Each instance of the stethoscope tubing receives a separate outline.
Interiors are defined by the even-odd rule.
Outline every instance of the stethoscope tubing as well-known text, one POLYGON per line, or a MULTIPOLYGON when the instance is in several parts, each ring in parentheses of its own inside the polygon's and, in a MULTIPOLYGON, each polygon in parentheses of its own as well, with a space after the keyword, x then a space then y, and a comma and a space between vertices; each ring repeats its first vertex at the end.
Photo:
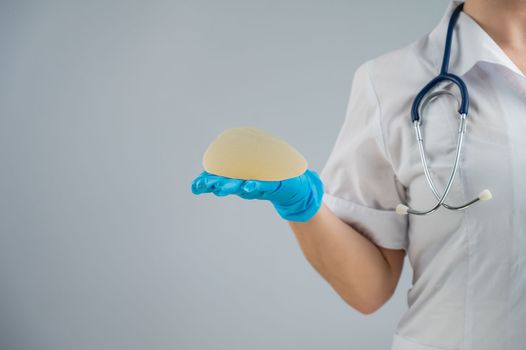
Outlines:
POLYGON ((431 208, 427 210, 416 210, 400 203, 396 209, 397 213, 403 215, 411 214, 418 215, 427 215, 432 213, 442 206, 447 209, 452 210, 462 210, 467 208, 479 201, 491 199, 491 193, 487 190, 482 191, 477 197, 462 205, 458 206, 448 205, 445 201, 451 189, 453 182, 458 170, 465 132, 469 106, 469 96, 467 86, 461 78, 448 72, 451 48, 453 29, 463 7, 463 2, 454 11, 449 20, 442 64, 439 75, 426 84, 416 96, 411 107, 411 119, 413 124, 422 165, 427 182, 438 202, 431 208), (445 189, 442 195, 440 195, 430 174, 425 153, 421 128, 422 120, 421 113, 427 102, 443 94, 454 95, 448 91, 431 92, 441 83, 447 81, 451 82, 458 87, 461 96, 458 109, 459 115, 459 124, 455 155, 455 160, 445 189))
POLYGON ((416 96, 412 105, 411 112, 412 122, 420 120, 419 106, 420 106, 424 97, 441 82, 449 81, 456 85, 459 89, 461 96, 461 100, 459 108, 459 114, 463 114, 468 115, 469 105, 469 94, 466 85, 462 79, 456 75, 448 72, 450 58, 451 52, 452 36, 454 28, 464 4, 462 2, 454 11, 449 21, 448 26, 444 51, 440 73, 423 87, 421 91, 416 96))
POLYGON ((472 205, 481 199, 478 197, 463 205, 459 206, 455 206, 449 205, 444 202, 451 189, 453 181, 456 175, 458 168, 465 130, 466 120, 466 115, 460 115, 460 121, 457 139, 457 144, 455 158, 455 162, 445 189, 443 194, 440 196, 429 172, 429 167, 428 167, 423 144, 423 139, 420 127, 420 121, 415 121, 414 126, 415 132, 418 142, 419 151, 425 174, 426 180, 438 202, 431 209, 424 211, 419 211, 414 209, 408 208, 407 212, 410 214, 421 215, 427 215, 437 210, 441 206, 442 206, 450 210, 462 210, 472 205))

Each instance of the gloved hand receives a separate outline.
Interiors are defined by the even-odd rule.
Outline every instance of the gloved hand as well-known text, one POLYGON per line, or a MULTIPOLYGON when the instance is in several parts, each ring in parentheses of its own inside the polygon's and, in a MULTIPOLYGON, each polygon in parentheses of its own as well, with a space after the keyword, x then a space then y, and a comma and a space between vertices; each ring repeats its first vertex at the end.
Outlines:
POLYGON ((314 171, 308 170, 300 176, 285 180, 277 181, 241 180, 214 175, 204 171, 192 182, 192 193, 198 194, 211 192, 218 196, 223 196, 234 194, 245 199, 252 199, 269 200, 273 205, 281 217, 287 220, 302 222, 308 221, 318 210, 321 206, 323 193, 323 185, 318 175, 314 171))

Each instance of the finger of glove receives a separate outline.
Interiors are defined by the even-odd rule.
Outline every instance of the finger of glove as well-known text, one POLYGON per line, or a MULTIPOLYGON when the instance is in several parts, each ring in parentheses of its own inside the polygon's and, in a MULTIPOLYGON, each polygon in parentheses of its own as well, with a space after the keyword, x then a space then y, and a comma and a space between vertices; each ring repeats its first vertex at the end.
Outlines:
POLYGON ((246 180, 242 187, 243 192, 247 193, 258 192, 262 192, 269 193, 275 190, 280 186, 280 182, 278 181, 264 181, 250 180, 246 180))
POLYGON ((280 185, 279 181, 266 181, 248 180, 241 186, 239 196, 246 199, 268 199, 269 194, 276 190, 280 185))
POLYGON ((247 193, 242 191, 239 191, 241 192, 237 193, 238 196, 244 199, 263 199, 263 193, 259 191, 255 191, 247 193))
POLYGON ((192 193, 197 194, 206 193, 214 191, 215 187, 214 187, 217 183, 226 179, 226 178, 203 172, 193 181, 192 186, 192 193))
POLYGON ((201 194, 204 187, 204 176, 202 172, 200 175, 195 178, 192 182, 191 186, 191 190, 193 194, 201 194))
POLYGON ((213 193, 217 196, 225 196, 238 193, 240 190, 240 188, 244 181, 243 180, 235 179, 224 179, 223 181, 219 181, 215 183, 213 193))

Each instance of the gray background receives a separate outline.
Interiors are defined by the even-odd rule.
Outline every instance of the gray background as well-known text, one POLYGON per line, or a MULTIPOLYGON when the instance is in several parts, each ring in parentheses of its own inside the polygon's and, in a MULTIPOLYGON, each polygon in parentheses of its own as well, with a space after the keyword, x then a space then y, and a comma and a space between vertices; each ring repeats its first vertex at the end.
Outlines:
POLYGON ((201 155, 210 141, 226 127, 258 126, 290 142, 308 158, 311 168, 319 171, 325 163, 342 123, 354 69, 366 60, 417 39, 436 25, 447 5, 446 0, 364 1, 252 1, 248 0, 126 1, 0 1, 0 346, 1 350, 193 349, 388 349, 395 326, 405 307, 411 272, 407 261, 397 293, 389 303, 373 315, 365 316, 348 307, 305 260, 289 227, 274 212, 270 204, 233 197, 192 196, 190 182, 201 170, 201 155))

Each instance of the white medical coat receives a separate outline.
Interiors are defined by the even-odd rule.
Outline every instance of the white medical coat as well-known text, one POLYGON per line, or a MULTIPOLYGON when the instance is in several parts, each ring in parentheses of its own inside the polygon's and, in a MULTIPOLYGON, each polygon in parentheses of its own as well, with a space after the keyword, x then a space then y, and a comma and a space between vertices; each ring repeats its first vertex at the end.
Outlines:
MULTIPOLYGON (((417 209, 426 209, 434 205, 436 200, 427 184, 421 164, 410 115, 412 101, 421 88, 440 71, 448 19, 459 1, 453 1, 439 24, 432 32, 407 47, 385 54, 362 65, 356 71, 344 122, 331 154, 321 174, 325 187, 324 203, 339 217, 357 229, 379 246, 405 250, 414 272, 412 286, 407 293, 408 308, 398 324, 393 341, 392 350, 432 350, 451 349, 474 350, 525 350, 526 344, 526 78, 494 41, 472 18, 462 12, 455 27, 449 71, 461 77, 469 88, 470 106, 466 135, 458 174, 447 200, 452 205, 466 203, 487 187, 494 194, 491 201, 478 203, 465 211, 453 212, 442 208, 428 216, 399 216, 393 211, 397 204, 406 203, 417 209)), ((456 101, 445 98, 429 104, 422 125, 431 174, 438 184, 439 191, 443 190, 454 160, 458 124, 456 101)), ((448 83, 444 87, 459 96, 457 88, 448 83)))

